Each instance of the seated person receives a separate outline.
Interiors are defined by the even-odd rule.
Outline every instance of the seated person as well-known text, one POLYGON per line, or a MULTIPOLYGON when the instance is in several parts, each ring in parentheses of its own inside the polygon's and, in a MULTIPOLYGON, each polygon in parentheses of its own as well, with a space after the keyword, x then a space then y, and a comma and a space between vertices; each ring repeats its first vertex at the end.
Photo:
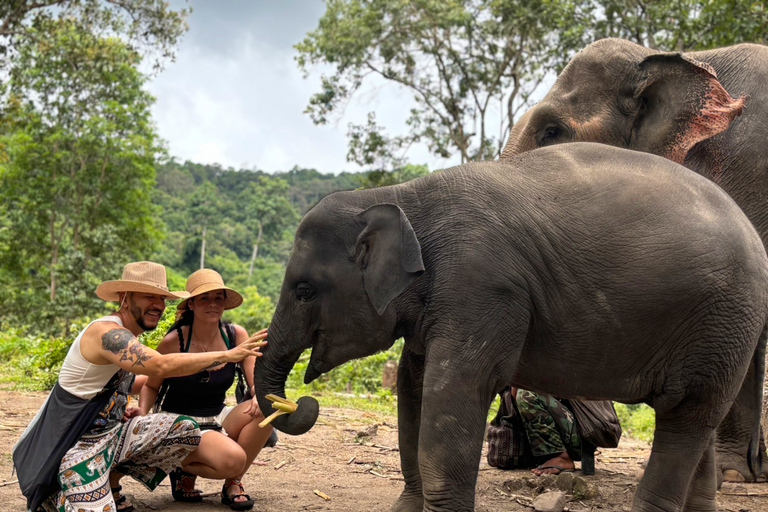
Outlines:
POLYGON ((222 364, 259 356, 265 333, 248 340, 229 350, 190 354, 161 354, 141 344, 137 337, 142 333, 156 328, 166 307, 165 300, 186 297, 186 292, 169 292, 164 267, 150 261, 126 264, 121 280, 102 283, 95 292, 102 300, 119 302, 119 308, 114 314, 93 321, 77 336, 63 362, 58 381, 42 408, 14 447, 13 460, 22 492, 27 499, 27 510, 80 510, 88 512, 128 512, 134 509, 120 492, 119 479, 128 474, 152 490, 177 466, 195 466, 202 471, 214 464, 196 421, 183 415, 166 413, 140 417, 138 408, 127 409, 128 395, 139 387, 143 378, 136 379, 136 374, 159 378, 188 375, 222 364))
POLYGON ((538 465, 531 471, 536 475, 556 475, 566 471, 571 471, 575 469, 574 460, 581 460, 581 442, 572 412, 558 399, 549 395, 536 393, 518 388, 512 388, 512 394, 524 428, 532 456, 538 465))
MULTIPOLYGON (((257 402, 253 388, 253 376, 256 357, 244 359, 241 364, 252 397, 233 407, 225 406, 226 393, 234 382, 236 370, 235 363, 222 364, 192 375, 167 379, 150 377, 141 394, 140 403, 142 414, 147 414, 157 400, 161 411, 187 415, 197 420, 206 440, 216 445, 216 451, 211 455, 221 463, 218 468, 209 472, 193 471, 183 466, 171 474, 172 494, 176 501, 197 502, 202 501, 201 492, 195 489, 195 474, 214 479, 224 479, 221 495, 222 503, 235 510, 245 510, 253 507, 254 502, 245 491, 241 480, 273 432, 272 425, 260 429, 259 423, 264 419, 257 402)), ((158 347, 159 353, 203 353, 235 347, 249 338, 246 331, 242 326, 221 322, 224 311, 238 307, 244 300, 239 293, 225 285, 220 275, 212 269, 202 269, 189 276, 186 287, 190 297, 178 305, 177 320, 158 347)))
POLYGON ((622 429, 612 402, 608 400, 566 400, 513 387, 502 390, 499 410, 487 430, 488 446, 487 458, 489 465, 503 469, 531 469, 535 475, 557 474, 575 470, 574 461, 582 460, 581 469, 585 475, 595 474, 594 457, 596 447, 613 448, 617 447, 621 437, 622 429))

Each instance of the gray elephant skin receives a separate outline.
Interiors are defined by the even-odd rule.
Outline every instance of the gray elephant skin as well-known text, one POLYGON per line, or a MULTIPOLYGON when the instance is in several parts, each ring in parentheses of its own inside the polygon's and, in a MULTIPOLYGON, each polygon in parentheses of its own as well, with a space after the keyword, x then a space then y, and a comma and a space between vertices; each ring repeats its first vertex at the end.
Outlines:
MULTIPOLYGON (((406 340, 398 375, 399 444, 405 489, 391 511, 471 511, 488 410, 495 394, 510 384, 563 397, 649 403, 656 410, 657 424, 649 465, 635 495, 632 511, 715 511, 714 431, 737 394, 749 366, 764 359, 768 313, 768 259, 758 234, 732 199, 710 181, 664 158, 598 144, 580 143, 540 149, 501 163, 470 163, 397 186, 329 194, 300 223, 269 335, 269 343, 255 370, 258 403, 266 415, 273 411, 265 394, 285 395, 285 378, 304 349, 313 348, 305 379, 307 383, 346 361, 387 349, 401 336, 406 340)), ((273 425, 291 432, 291 416, 282 416, 273 425)), ((762 387, 754 388, 751 406, 762 401, 762 387)))
MULTIPOLYGON (((657 154, 682 164, 720 185, 740 206, 756 227, 764 243, 768 241, 768 144, 768 47, 754 44, 742 44, 720 49, 682 54, 657 52, 624 40, 606 39, 592 44, 575 56, 558 78, 544 99, 526 113, 513 128, 500 160, 504 160, 535 148, 564 142, 583 141, 598 142, 657 154)), ((761 411, 745 407, 752 399, 738 399, 718 430, 716 445, 719 480, 725 471, 740 473, 730 477, 735 480, 765 481, 768 476, 768 457, 763 443, 761 450, 763 463, 757 471, 750 471, 747 456, 753 417, 761 411)), ((745 382, 745 393, 750 394, 756 377, 751 370, 745 382)))

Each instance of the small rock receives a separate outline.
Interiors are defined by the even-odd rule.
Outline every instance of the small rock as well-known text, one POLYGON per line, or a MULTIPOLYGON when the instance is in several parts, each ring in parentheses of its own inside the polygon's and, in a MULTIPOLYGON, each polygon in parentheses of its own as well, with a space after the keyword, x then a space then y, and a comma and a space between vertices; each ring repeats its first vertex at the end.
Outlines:
POLYGON ((540 495, 533 501, 533 506, 536 512, 563 512, 566 501, 565 494, 558 491, 551 492, 547 492, 540 495))
POLYGON ((597 486, 588 482, 583 478, 578 476, 574 478, 573 485, 573 495, 575 499, 586 500, 597 498, 599 494, 597 486))
POLYGON ((556 488, 567 493, 571 493, 573 489, 574 483, 576 477, 573 473, 565 472, 558 475, 555 481, 555 488, 556 488))

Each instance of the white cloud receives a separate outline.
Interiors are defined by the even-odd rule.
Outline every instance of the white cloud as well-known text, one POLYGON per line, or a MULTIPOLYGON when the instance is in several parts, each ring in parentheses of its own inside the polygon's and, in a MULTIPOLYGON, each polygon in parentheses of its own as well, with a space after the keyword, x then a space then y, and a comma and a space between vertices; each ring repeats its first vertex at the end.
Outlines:
MULTIPOLYGON (((255 167, 268 172, 288 170, 294 166, 316 169, 322 172, 359 171, 359 166, 346 162, 347 143, 346 134, 349 122, 363 123, 368 111, 376 111, 378 123, 385 125, 391 134, 403 133, 411 102, 410 95, 401 89, 382 82, 369 86, 352 100, 342 119, 328 126, 315 126, 304 111, 311 95, 319 90, 320 72, 305 80, 295 63, 293 46, 309 31, 315 28, 324 8, 319 0, 298 0, 279 2, 251 2, 230 0, 226 2, 191 1, 193 12, 189 20, 190 28, 178 50, 176 62, 170 65, 147 86, 158 99, 152 112, 161 137, 167 141, 170 154, 178 159, 238 168, 255 167)), ((425 148, 413 148, 408 157, 415 163, 427 163, 432 169, 454 164, 431 157, 425 148)))

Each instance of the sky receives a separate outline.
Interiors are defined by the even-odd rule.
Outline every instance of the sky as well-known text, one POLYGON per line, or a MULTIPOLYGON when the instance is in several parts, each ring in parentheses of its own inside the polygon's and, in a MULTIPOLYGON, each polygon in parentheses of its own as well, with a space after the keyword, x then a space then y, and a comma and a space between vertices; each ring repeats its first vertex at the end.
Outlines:
MULTIPOLYGON (((365 169, 346 161, 347 145, 346 135, 349 123, 364 124, 368 111, 375 111, 378 124, 384 125, 390 135, 403 133, 411 102, 411 95, 402 88, 379 81, 358 92, 343 114, 328 125, 316 126, 304 111, 312 94, 319 92, 322 69, 314 70, 306 79, 296 63, 294 46, 316 27, 326 7, 321 0, 170 0, 174 8, 189 6, 194 10, 188 19, 189 28, 178 48, 175 62, 167 64, 164 70, 148 84, 148 90, 158 98, 152 113, 160 135, 166 141, 169 154, 177 159, 240 169, 257 169, 267 172, 287 171, 294 167, 313 168, 323 173, 356 172, 365 169)), ((431 156, 425 146, 413 146, 407 155, 411 163, 428 165, 431 171, 460 163, 431 156)))

